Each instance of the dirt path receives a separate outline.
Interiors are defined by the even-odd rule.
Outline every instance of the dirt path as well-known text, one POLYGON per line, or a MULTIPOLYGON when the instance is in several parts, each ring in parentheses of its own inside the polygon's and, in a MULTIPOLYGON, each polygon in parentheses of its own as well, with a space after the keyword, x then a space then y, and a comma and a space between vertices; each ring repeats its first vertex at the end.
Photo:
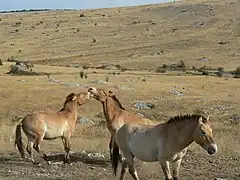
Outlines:
MULTIPOLYGON (((0 155, 0 180, 24 180, 36 180, 41 179, 48 180, 59 179, 57 180, 74 179, 83 179, 92 180, 103 179, 107 180, 114 179, 109 161, 105 158, 91 158, 87 156, 83 157, 79 154, 72 154, 73 163, 69 165, 70 164, 60 164, 59 160, 63 157, 62 154, 58 155, 51 155, 51 159, 55 159, 51 165, 49 165, 43 162, 40 166, 34 166, 28 161, 22 161, 16 153, 13 153, 5 153, 0 155)), ((240 162, 239 158, 222 157, 219 155, 214 156, 210 156, 205 154, 195 154, 189 151, 184 159, 180 172, 181 179, 185 179, 204 180, 202 179, 211 180, 215 179, 240 180, 240 162)), ((162 172, 158 163, 144 163, 139 171, 139 177, 143 180, 152 180, 159 179, 164 179, 162 172)), ((131 179, 129 175, 127 175, 126 179, 131 179)))

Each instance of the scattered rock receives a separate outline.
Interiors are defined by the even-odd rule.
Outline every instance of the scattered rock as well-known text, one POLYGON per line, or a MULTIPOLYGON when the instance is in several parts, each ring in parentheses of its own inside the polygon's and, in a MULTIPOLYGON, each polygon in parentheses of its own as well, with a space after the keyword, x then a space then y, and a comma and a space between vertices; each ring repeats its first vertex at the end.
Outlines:
POLYGON ((218 44, 222 45, 231 43, 228 41, 219 41, 218 44))
POLYGON ((183 96, 184 95, 183 92, 180 92, 176 90, 172 90, 168 93, 173 94, 179 96, 183 96))
POLYGON ((69 83, 64 83, 61 85, 67 86, 80 87, 84 86, 83 85, 75 83, 67 82, 69 83))
POLYGON ((52 79, 53 78, 49 79, 49 82, 56 83, 61 83, 61 81, 60 80, 52 79))
POLYGON ((221 107, 216 107, 210 108, 210 110, 215 111, 224 111, 233 109, 233 107, 231 106, 223 106, 221 107))
POLYGON ((240 124, 240 115, 235 114, 230 117, 230 122, 234 124, 240 124))
POLYGON ((91 120, 85 117, 80 117, 77 119, 77 123, 80 124, 90 124, 95 125, 95 123, 91 120))
POLYGON ((120 70, 123 68, 119 65, 109 64, 104 64, 104 65, 97 67, 96 68, 96 69, 100 69, 113 70, 120 70))
POLYGON ((208 59, 205 57, 203 57, 199 59, 200 61, 204 62, 208 62, 208 59))
POLYGON ((154 104, 150 103, 138 102, 134 104, 133 107, 137 109, 151 109, 155 107, 154 104))
POLYGON ((96 80, 91 83, 98 84, 105 84, 109 83, 104 80, 96 80))
POLYGON ((141 117, 146 117, 144 115, 140 113, 137 113, 135 114, 141 117))
POLYGON ((205 24, 202 22, 196 22, 198 23, 194 23, 193 26, 194 27, 201 27, 205 24))
POLYGON ((227 178, 216 178, 213 180, 227 180, 227 178))
POLYGON ((16 80, 19 82, 27 82, 27 80, 16 80))
POLYGON ((115 87, 119 89, 126 90, 133 90, 133 88, 123 85, 116 85, 115 87))
POLYGON ((100 153, 87 153, 87 157, 96 158, 104 158, 105 157, 104 154, 100 153))
POLYGON ((18 62, 17 61, 15 65, 11 65, 9 69, 9 73, 8 71, 7 74, 16 75, 39 75, 39 73, 33 72, 31 66, 26 63, 18 62))
POLYGON ((132 24, 139 24, 141 22, 139 21, 136 21, 132 22, 132 24))

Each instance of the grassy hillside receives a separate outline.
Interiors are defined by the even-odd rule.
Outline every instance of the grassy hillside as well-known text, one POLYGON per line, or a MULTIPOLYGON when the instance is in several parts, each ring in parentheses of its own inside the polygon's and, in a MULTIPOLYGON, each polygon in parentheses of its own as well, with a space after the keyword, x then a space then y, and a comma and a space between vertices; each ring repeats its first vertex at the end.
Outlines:
POLYGON ((239 14, 240 4, 238 0, 224 1, 202 1, 192 1, 160 4, 143 6, 122 8, 76 11, 60 11, 40 12, 18 13, 0 14, 0 49, 1 59, 6 60, 11 57, 27 61, 34 61, 38 63, 56 65, 65 65, 73 63, 88 64, 98 65, 106 62, 110 62, 122 65, 127 68, 132 69, 153 69, 164 64, 175 63, 182 59, 189 66, 205 66, 217 68, 222 66, 227 70, 235 70, 240 64, 240 18, 239 14), (81 13, 85 17, 80 17, 81 13), (201 60, 204 56, 206 60, 201 60))

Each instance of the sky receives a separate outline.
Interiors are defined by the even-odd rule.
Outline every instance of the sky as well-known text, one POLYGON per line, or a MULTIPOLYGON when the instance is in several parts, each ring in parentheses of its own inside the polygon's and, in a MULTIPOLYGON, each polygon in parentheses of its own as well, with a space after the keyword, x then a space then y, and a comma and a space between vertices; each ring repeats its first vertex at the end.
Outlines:
POLYGON ((174 1, 172 0, 0 0, 0 11, 4 11, 28 9, 84 9, 105 8, 114 7, 125 6, 139 5, 148 4, 153 4, 174 1))

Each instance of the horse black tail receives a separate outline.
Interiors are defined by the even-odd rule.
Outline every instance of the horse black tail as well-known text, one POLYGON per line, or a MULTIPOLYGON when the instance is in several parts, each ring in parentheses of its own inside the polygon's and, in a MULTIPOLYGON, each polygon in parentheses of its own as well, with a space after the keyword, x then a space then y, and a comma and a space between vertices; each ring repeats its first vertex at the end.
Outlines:
POLYGON ((112 167, 115 175, 116 177, 119 161, 120 161, 120 157, 119 148, 114 139, 113 138, 114 144, 113 142, 113 147, 112 162, 112 167))
POLYGON ((17 147, 22 158, 26 157, 25 156, 24 149, 24 144, 23 144, 21 131, 22 123, 19 123, 16 128, 15 137, 15 147, 17 144, 17 147))

